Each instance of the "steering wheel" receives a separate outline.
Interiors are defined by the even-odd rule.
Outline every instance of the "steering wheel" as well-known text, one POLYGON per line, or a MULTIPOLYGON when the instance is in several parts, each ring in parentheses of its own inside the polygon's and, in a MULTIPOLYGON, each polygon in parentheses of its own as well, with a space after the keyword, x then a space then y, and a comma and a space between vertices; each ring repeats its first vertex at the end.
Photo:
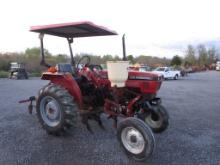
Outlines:
POLYGON ((99 71, 103 70, 102 66, 100 65, 92 64, 88 66, 90 69, 90 70, 94 71, 94 69, 98 70, 99 71))
POLYGON ((86 56, 82 56, 79 60, 77 64, 76 68, 79 69, 79 65, 85 58, 87 60, 84 66, 89 66, 91 59, 89 56, 85 55, 86 56))

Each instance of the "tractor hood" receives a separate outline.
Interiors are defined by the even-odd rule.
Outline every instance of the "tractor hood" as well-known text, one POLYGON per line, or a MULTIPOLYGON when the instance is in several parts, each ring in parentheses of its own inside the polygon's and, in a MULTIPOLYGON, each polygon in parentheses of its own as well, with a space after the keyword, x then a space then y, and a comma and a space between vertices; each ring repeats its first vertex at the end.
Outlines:
MULTIPOLYGON (((146 80, 150 81, 153 80, 160 81, 162 80, 162 76, 159 75, 155 73, 149 72, 145 72, 133 71, 129 71, 128 78, 128 80, 146 80)), ((107 70, 104 70, 100 72, 101 77, 104 78, 108 78, 107 74, 107 70)))

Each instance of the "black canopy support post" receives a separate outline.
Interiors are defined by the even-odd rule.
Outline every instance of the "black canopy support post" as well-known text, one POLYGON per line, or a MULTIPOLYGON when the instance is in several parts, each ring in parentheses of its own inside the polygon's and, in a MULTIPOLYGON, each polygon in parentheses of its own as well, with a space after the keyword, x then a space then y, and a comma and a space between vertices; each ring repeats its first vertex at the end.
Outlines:
POLYGON ((40 43, 40 47, 41 51, 40 49, 41 53, 41 57, 42 56, 40 64, 41 65, 49 68, 51 66, 45 62, 44 46, 43 43, 44 34, 42 33, 39 34, 40 43))
POLYGON ((122 38, 122 42, 123 50, 123 61, 126 61, 127 59, 126 55, 126 51, 125 38, 125 33, 122 38))
POLYGON ((73 38, 67 38, 70 52, 71 60, 71 64, 75 69, 76 65, 75 67, 75 61, 73 57, 73 53, 71 44, 73 43, 73 38))

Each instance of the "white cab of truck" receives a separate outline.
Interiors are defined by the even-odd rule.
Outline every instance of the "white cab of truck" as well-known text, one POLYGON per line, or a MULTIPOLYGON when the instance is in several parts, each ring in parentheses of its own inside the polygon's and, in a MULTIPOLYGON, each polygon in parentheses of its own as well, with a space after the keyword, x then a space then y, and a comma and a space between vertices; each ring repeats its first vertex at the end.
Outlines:
POLYGON ((163 75, 164 79, 174 79, 176 80, 181 76, 180 71, 176 70, 172 67, 159 67, 154 70, 152 71, 155 73, 163 75))
POLYGON ((220 61, 217 61, 216 64, 216 70, 219 71, 220 71, 220 61))

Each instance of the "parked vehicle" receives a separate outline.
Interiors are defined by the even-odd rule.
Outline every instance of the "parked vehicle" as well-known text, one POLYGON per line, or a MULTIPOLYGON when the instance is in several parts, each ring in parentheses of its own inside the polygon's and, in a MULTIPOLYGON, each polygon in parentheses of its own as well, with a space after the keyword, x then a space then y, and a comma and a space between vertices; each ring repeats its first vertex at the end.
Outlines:
POLYGON ((220 71, 220 61, 217 61, 216 64, 216 70, 219 71, 220 71))
POLYGON ((181 77, 183 77, 187 76, 188 73, 187 73, 186 69, 181 69, 179 70, 180 72, 181 77))
POLYGON ((143 72, 147 72, 150 71, 150 67, 146 65, 141 65, 139 66, 130 66, 129 69, 131 70, 143 72))
MULTIPOLYGON (((129 61, 111 61, 107 62, 107 71, 102 69, 100 65, 90 64, 90 56, 84 56, 76 63, 73 54, 71 45, 73 42, 73 38, 95 36, 116 35, 117 33, 101 26, 98 26, 90 22, 79 22, 75 23, 70 23, 31 27, 31 31, 40 33, 41 55, 42 57, 41 64, 49 69, 43 73, 41 79, 51 81, 39 91, 37 97, 31 97, 20 102, 30 102, 29 109, 31 113, 33 107, 32 102, 36 99, 36 110, 39 121, 43 128, 51 135, 61 135, 69 131, 71 128, 76 126, 77 116, 79 114, 82 122, 90 132, 93 132, 89 124, 88 120, 95 120, 102 129, 103 125, 100 116, 101 113, 106 113, 109 119, 113 119, 113 123, 117 129, 117 136, 121 145, 130 156, 136 160, 142 161, 148 158, 153 153, 154 145, 154 137, 152 131, 156 133, 163 132, 168 127, 169 121, 168 113, 161 103, 161 99, 156 97, 156 95, 162 83, 162 77, 157 74, 144 72, 128 71, 129 61), (59 64, 55 67, 46 63, 44 55, 43 39, 45 34, 62 37, 67 39, 70 52, 72 66, 65 64, 59 64), (125 119, 118 123, 118 117, 125 119)), ((126 59, 124 49, 123 49, 124 59, 126 59)))
POLYGON ((163 75, 164 79, 172 79, 177 80, 181 75, 180 71, 176 70, 172 67, 160 67, 156 68, 153 72, 153 73, 157 73, 163 75))
POLYGON ((28 79, 28 75, 25 69, 25 65, 23 63, 13 62, 11 64, 9 76, 10 79, 28 79))
POLYGON ((188 67, 185 69, 186 73, 193 73, 194 72, 192 68, 193 67, 188 67))

